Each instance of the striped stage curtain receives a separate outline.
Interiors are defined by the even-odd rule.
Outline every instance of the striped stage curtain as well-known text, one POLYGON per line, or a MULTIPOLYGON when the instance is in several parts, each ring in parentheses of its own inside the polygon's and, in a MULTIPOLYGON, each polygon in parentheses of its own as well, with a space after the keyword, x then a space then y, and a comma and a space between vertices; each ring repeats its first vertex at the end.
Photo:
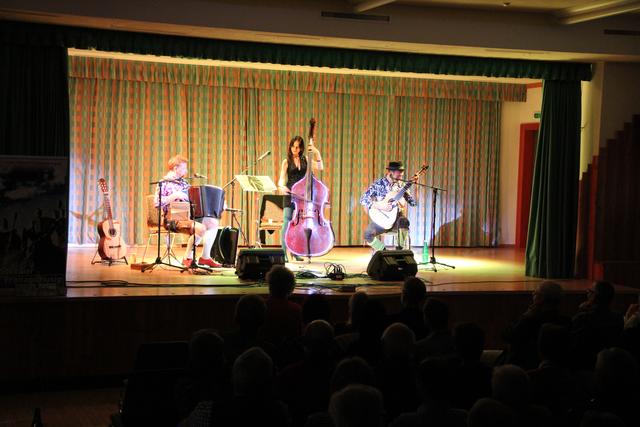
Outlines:
MULTIPOLYGON (((330 188, 331 218, 338 245, 360 245, 368 219, 358 200, 370 182, 383 174, 387 161, 399 159, 406 163, 408 176, 424 162, 432 166, 423 182, 448 189, 438 202, 436 244, 447 246, 493 246, 497 240, 498 157, 501 101, 525 101, 527 91, 524 85, 258 70, 78 57, 69 57, 71 133, 70 243, 96 242, 95 223, 102 218, 100 194, 96 182, 104 176, 111 186, 114 215, 121 220, 127 242, 139 244, 146 242, 144 196, 155 188, 148 183, 163 176, 168 158, 180 152, 190 159, 189 169, 207 175, 211 184, 222 186, 269 149, 272 153, 248 172, 272 177, 275 181, 290 138, 295 135, 306 137, 310 117, 317 118, 316 144, 325 158, 325 170, 317 175, 330 188)), ((237 184, 227 191, 227 204, 244 210, 240 220, 251 242, 255 242, 258 196, 244 193, 237 184)), ((420 206, 410 210, 412 244, 420 246, 427 237, 431 216, 430 193, 421 189, 416 191, 420 206)))

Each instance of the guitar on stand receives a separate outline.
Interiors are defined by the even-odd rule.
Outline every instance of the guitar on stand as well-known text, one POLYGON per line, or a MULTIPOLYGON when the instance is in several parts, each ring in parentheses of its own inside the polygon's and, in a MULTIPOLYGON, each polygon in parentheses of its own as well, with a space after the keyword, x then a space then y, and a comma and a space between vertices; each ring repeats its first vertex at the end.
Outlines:
POLYGON ((121 235, 121 225, 119 221, 113 219, 112 211, 109 192, 106 180, 101 177, 98 181, 99 188, 103 194, 104 220, 98 223, 97 227, 98 233, 100 237, 97 251, 92 260, 91 264, 102 262, 107 262, 109 266, 117 262, 123 262, 128 265, 126 257, 128 248, 121 235), (100 256, 100 261, 96 261, 96 254, 100 256))
MULTIPOLYGON (((406 184, 398 189, 389 191, 385 197, 378 202, 384 202, 388 206, 388 210, 379 209, 372 206, 368 212, 370 219, 376 224, 386 230, 390 229, 396 221, 399 209, 399 201, 405 193, 414 183, 412 180, 405 183, 406 184)), ((413 179, 416 179, 428 169, 428 165, 423 165, 419 171, 414 174, 413 179)))

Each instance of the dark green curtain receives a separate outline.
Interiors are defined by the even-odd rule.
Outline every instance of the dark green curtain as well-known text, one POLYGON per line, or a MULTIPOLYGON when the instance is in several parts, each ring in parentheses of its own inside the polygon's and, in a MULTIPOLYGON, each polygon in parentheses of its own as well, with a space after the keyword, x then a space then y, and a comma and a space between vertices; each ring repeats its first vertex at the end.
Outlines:
POLYGON ((0 55, 2 66, 0 66, 0 154, 7 155, 58 156, 69 156, 69 109, 68 86, 68 64, 67 49, 63 47, 20 45, 0 43, 0 55))
POLYGON ((575 254, 579 174, 581 99, 581 86, 579 81, 544 81, 543 93, 542 113, 536 153, 526 254, 526 274, 529 276, 551 278, 568 278, 573 277, 575 254))
POLYGON ((438 55, 430 55, 304 46, 208 39, 107 30, 35 24, 5 21, 0 23, 0 39, 11 40, 15 42, 48 45, 130 53, 162 55, 180 57, 226 60, 369 70, 379 70, 439 74, 501 77, 534 78, 553 80, 591 80, 591 65, 586 63, 541 61, 438 55))

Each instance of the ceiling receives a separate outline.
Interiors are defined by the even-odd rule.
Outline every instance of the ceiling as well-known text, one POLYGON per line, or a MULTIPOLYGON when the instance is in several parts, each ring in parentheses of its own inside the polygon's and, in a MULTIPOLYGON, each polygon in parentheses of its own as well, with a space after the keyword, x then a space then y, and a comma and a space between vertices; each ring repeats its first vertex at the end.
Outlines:
POLYGON ((427 7, 450 7, 485 10, 505 10, 524 12, 543 13, 554 16, 561 24, 572 24, 599 19, 606 17, 640 12, 640 1, 634 0, 446 0, 347 0, 356 12, 366 12, 390 4, 400 4, 427 7))

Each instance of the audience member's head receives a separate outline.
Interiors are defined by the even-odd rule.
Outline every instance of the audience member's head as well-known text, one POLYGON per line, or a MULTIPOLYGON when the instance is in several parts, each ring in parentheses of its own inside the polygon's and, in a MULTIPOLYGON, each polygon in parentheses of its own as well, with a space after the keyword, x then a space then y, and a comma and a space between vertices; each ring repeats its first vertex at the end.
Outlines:
POLYGON ((447 305, 441 300, 434 298, 428 298, 423 308, 423 313, 426 326, 430 328, 433 331, 440 331, 447 330, 449 319, 449 310, 447 305))
POLYGON ((364 316, 364 308, 368 299, 368 294, 362 291, 358 291, 351 295, 349 299, 349 323, 357 330, 361 323, 364 316))
POLYGON ((584 414, 580 423, 580 427, 625 427, 625 424, 621 418, 614 414, 607 412, 588 411, 584 413, 584 414))
POLYGON ((638 365, 634 358, 625 350, 618 348, 612 348, 600 351, 598 355, 595 368, 594 383, 596 395, 600 397, 611 398, 618 396, 627 396, 636 393, 638 378, 638 365))
POLYGON ((285 298, 293 292, 296 282, 294 274, 287 268, 281 265, 274 265, 266 275, 266 280, 268 284, 270 295, 275 298, 285 298))
POLYGON ((531 396, 531 389, 529 379, 525 371, 520 367, 513 365, 504 365, 494 369, 492 380, 493 398, 512 408, 520 408, 529 404, 531 396))
POLYGON ((426 286, 423 280, 414 276, 410 276, 405 279, 403 286, 401 297, 402 305, 406 307, 420 307, 424 301, 427 295, 426 286))
POLYGON ((302 315, 304 324, 308 324, 315 320, 324 320, 330 323, 330 304, 325 296, 321 294, 312 294, 306 297, 302 305, 302 315))
POLYGON ((386 325, 387 321, 386 310, 383 304, 378 299, 368 298, 364 306, 362 321, 359 328, 360 337, 366 340, 375 340, 379 341, 386 325))
POLYGON ((454 378, 453 369, 450 363, 446 358, 440 357, 426 359, 420 363, 418 374, 418 379, 419 387, 425 402, 436 401, 450 401, 452 397, 454 378))
POLYGON ((552 324, 544 324, 540 330, 538 338, 538 350, 541 360, 557 363, 562 365, 567 363, 570 356, 571 348, 571 335, 569 329, 563 326, 552 324))
POLYGON ((224 352, 224 341, 214 330, 208 329, 203 329, 195 332, 191 337, 189 344, 189 364, 191 369, 204 375, 215 373, 223 368, 225 363, 224 352))
POLYGON ((557 309, 561 302, 563 294, 563 289, 558 283, 550 281, 545 281, 539 285, 534 292, 533 297, 534 305, 546 309, 557 309))
POLYGON ((476 323, 468 322, 456 325, 453 332, 454 345, 457 353, 460 358, 465 361, 479 361, 484 350, 485 340, 485 333, 476 323))
POLYGON ((364 385, 351 385, 332 395, 329 405, 329 413, 333 422, 336 427, 374 427, 383 425, 383 405, 381 393, 375 387, 364 385))
POLYGON ((514 412, 507 406, 494 399, 488 398, 480 398, 473 406, 470 410, 468 416, 468 427, 516 427, 515 416, 514 412))
POLYGON ((614 298, 615 292, 613 285, 609 282, 605 281, 596 281, 588 291, 588 299, 594 305, 602 307, 608 307, 612 302, 614 298))
POLYGON ((351 358, 346 358, 340 361, 336 367, 330 381, 330 389, 332 393, 340 390, 347 386, 352 384, 375 385, 375 379, 374 372, 370 365, 363 359, 359 357, 355 357, 351 358))
POLYGON ((305 347, 310 354, 326 356, 332 351, 334 344, 334 328, 327 321, 318 319, 313 321, 306 326, 303 339, 305 347))
POLYGON ((383 350, 386 357, 390 359, 396 359, 407 360, 411 358, 415 344, 415 334, 407 326, 402 323, 394 323, 388 327, 387 327, 382 336, 383 350))
POLYGON ((257 295, 243 295, 238 301, 236 305, 234 318, 236 324, 240 330, 250 332, 255 332, 264 324, 265 318, 266 306, 263 298, 257 295))
POLYGON ((261 349, 257 347, 252 347, 244 352, 238 357, 233 365, 232 372, 232 382, 235 395, 249 397, 264 397, 270 395, 272 391, 274 370, 273 363, 270 357, 261 349))

